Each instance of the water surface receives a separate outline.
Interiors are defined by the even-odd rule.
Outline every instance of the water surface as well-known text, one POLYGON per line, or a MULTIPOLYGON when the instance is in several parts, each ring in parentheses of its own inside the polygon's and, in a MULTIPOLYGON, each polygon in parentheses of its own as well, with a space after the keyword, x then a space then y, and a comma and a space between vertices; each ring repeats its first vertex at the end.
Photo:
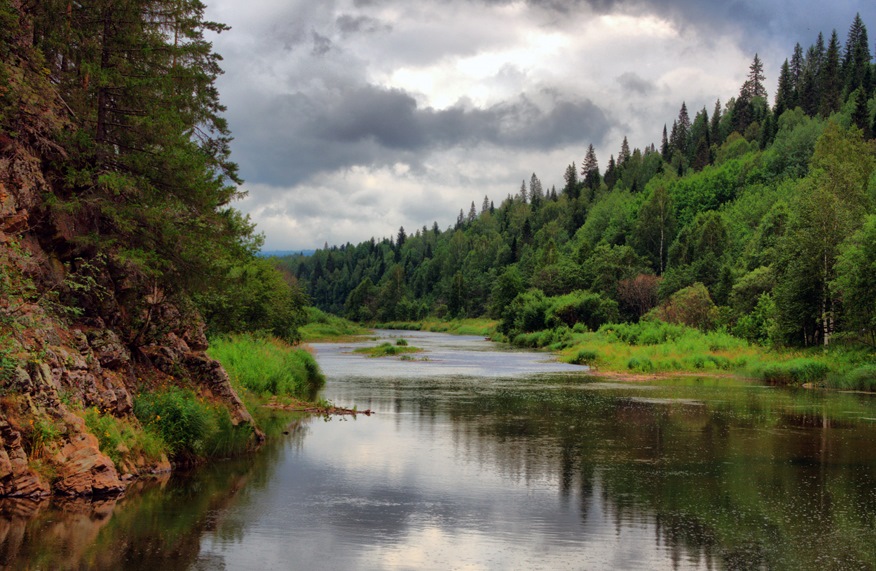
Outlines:
POLYGON ((876 397, 869 395, 776 389, 728 379, 694 379, 641 383, 602 382, 580 367, 557 363, 548 354, 504 350, 479 338, 408 332, 380 332, 390 340, 404 335, 410 344, 428 349, 409 360, 368 358, 351 353, 356 344, 317 344, 316 355, 328 378, 325 396, 337 404, 376 411, 372 416, 297 421, 286 436, 251 457, 222 463, 154 484, 115 503, 67 505, 6 503, 0 509, 0 562, 15 568, 166 569, 773 569, 876 569, 876 397))

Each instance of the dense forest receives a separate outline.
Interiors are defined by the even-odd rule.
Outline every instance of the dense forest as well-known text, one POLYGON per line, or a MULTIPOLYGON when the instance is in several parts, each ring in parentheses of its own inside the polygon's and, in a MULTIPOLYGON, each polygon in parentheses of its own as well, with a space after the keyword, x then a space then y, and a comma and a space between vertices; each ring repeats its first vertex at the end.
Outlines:
MULTIPOLYGON (((37 284, 52 288, 58 297, 57 306, 75 314, 101 313, 102 296, 119 284, 93 283, 96 275, 104 273, 127 280, 126 289, 140 299, 127 310, 132 348, 147 342, 142 338, 155 311, 164 299, 206 316, 213 332, 266 329, 292 340, 303 318, 302 299, 293 281, 256 255, 262 243, 248 219, 230 206, 240 194, 237 167, 230 159, 230 137, 214 80, 221 74, 220 59, 204 35, 226 31, 226 26, 204 20, 205 5, 196 0, 133 0, 78 3, 56 0, 32 3, 4 0, 0 1, 0 135, 7 166, 28 151, 37 156, 45 183, 30 206, 28 229, 36 234, 60 266, 55 284, 37 284)), ((28 180, 12 180, 17 187, 27 184, 28 180)))
POLYGON ((563 188, 545 188, 535 172, 513 193, 498 201, 487 196, 461 211, 453 228, 400 229, 395 237, 319 249, 314 255, 286 257, 279 264, 300 279, 315 306, 363 322, 485 316, 501 320, 500 330, 511 339, 519 334, 557 326, 597 328, 607 322, 633 322, 647 316, 707 329, 722 328, 750 341, 776 345, 809 346, 839 341, 876 343, 876 123, 876 76, 865 23, 856 16, 843 46, 835 30, 826 41, 822 33, 807 50, 798 44, 783 65, 771 105, 767 93, 762 61, 755 55, 744 83, 734 96, 692 113, 683 102, 671 126, 664 125, 661 143, 632 149, 626 137, 603 171, 591 144, 580 163, 565 167, 563 188))

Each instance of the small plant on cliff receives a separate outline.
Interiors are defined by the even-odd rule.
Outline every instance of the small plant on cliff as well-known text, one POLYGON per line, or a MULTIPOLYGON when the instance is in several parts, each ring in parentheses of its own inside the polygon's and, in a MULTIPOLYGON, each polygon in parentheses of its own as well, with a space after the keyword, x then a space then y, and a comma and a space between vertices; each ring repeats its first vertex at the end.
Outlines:
POLYGON ((111 458, 118 468, 127 454, 143 457, 149 461, 159 461, 165 452, 165 444, 156 433, 133 426, 128 420, 119 418, 107 413, 103 413, 96 407, 90 407, 84 411, 84 417, 88 430, 98 438, 100 450, 111 458))
POLYGON ((137 397, 134 403, 134 413, 144 427, 160 436, 164 442, 171 457, 178 461, 191 462, 204 455, 206 446, 205 440, 209 431, 210 409, 192 391, 174 387, 162 391, 142 394, 137 397))

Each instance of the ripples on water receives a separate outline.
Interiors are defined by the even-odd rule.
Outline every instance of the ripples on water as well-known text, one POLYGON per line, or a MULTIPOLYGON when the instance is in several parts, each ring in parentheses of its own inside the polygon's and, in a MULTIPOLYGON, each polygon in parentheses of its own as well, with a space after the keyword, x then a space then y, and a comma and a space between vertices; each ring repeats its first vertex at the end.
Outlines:
POLYGON ((404 335, 411 345, 426 348, 428 361, 365 358, 351 353, 353 345, 319 344, 316 355, 329 380, 325 396, 338 404, 377 411, 370 417, 303 420, 287 436, 250 458, 222 463, 129 496, 117 504, 75 515, 45 505, 28 518, 2 513, 3 563, 29 562, 36 568, 310 569, 876 569, 876 422, 873 396, 768 389, 726 379, 678 380, 643 384, 604 382, 586 376, 582 368, 549 361, 548 354, 500 350, 481 339, 411 332, 382 332, 389 340, 404 335))

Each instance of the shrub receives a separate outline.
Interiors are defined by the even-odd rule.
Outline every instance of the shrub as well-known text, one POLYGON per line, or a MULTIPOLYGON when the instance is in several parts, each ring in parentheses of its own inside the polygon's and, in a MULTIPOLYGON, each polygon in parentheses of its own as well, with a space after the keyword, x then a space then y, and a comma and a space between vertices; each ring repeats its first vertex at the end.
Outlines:
POLYGON ((206 447, 205 438, 208 432, 210 412, 208 406, 189 390, 173 387, 160 392, 145 393, 138 396, 134 403, 134 413, 144 427, 160 435, 172 457, 178 460, 190 460, 205 455, 206 447))
POLYGON ((828 366, 823 363, 807 358, 800 358, 782 363, 775 363, 767 366, 761 371, 761 375, 766 382, 774 384, 791 384, 816 383, 824 381, 830 370, 828 366))
POLYGON ((572 358, 570 362, 574 364, 591 365, 597 361, 598 357, 597 351, 593 350, 586 349, 582 349, 572 358))

